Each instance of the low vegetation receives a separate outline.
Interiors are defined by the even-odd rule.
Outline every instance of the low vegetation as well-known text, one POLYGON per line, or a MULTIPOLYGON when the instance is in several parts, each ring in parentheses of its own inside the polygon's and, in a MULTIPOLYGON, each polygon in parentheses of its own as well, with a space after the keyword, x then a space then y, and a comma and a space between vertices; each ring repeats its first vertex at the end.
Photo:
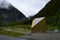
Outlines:
MULTIPOLYGON (((13 37, 24 36, 26 34, 22 33, 24 31, 21 31, 21 34, 20 32, 8 31, 7 31, 2 28, 6 27, 4 28, 10 28, 16 31, 15 28, 20 28, 29 29, 28 31, 32 30, 31 29, 31 25, 29 24, 23 24, 20 22, 9 22, 11 23, 3 24, 2 25, 0 28, 0 34, 2 35, 13 36, 13 37)), ((25 32, 27 32, 26 29, 25 32)), ((18 30, 19 29, 17 29, 17 30, 18 30)))
POLYGON ((24 36, 24 34, 11 31, 5 31, 4 29, 0 29, 0 35, 4 35, 11 36, 15 37, 24 36))

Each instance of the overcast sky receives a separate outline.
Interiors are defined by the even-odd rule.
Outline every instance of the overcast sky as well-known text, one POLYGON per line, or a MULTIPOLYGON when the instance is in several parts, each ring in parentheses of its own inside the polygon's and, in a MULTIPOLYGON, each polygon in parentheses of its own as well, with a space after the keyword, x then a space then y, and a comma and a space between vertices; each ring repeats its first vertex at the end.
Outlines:
POLYGON ((34 15, 40 11, 50 0, 5 0, 8 1, 10 3, 20 11, 27 17, 34 15))

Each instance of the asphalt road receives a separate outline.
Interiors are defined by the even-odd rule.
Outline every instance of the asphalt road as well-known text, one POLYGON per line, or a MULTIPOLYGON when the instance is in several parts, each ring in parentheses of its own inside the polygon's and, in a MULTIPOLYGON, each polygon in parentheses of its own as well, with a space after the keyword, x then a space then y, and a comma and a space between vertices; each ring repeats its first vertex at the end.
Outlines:
POLYGON ((4 35, 0 35, 0 40, 27 40, 25 39, 17 38, 5 36, 4 35))
POLYGON ((29 39, 28 40, 30 39, 31 40, 60 40, 60 33, 32 33, 31 36, 23 36, 19 38, 29 39))

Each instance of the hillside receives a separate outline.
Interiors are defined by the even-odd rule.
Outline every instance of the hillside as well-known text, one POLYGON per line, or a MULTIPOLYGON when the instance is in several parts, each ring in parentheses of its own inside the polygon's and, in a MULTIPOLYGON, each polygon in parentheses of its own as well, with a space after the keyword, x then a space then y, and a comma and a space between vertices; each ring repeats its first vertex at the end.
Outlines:
POLYGON ((12 6, 11 5, 9 9, 1 8, 0 9, 0 26, 9 22, 14 22, 26 19, 25 15, 14 7, 12 6))
POLYGON ((58 26, 60 23, 60 0, 52 0, 47 4, 46 5, 44 8, 31 18, 32 19, 39 17, 46 17, 46 21, 47 25, 58 26))
POLYGON ((7 21, 12 21, 21 20, 27 17, 24 17, 26 16, 21 13, 23 12, 21 12, 12 6, 11 5, 9 9, 0 8, 0 22, 2 20, 6 22, 7 21))

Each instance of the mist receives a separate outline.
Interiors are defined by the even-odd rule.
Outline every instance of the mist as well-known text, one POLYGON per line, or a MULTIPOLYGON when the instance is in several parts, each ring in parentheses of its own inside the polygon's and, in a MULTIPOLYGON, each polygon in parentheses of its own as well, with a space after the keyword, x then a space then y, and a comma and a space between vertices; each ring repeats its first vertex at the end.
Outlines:
POLYGON ((11 6, 11 4, 5 0, 0 0, 0 8, 5 9, 9 9, 9 6, 11 6))
POLYGON ((51 0, 12 0, 14 1, 10 0, 6 0, 10 3, 16 8, 20 11, 27 17, 35 15, 42 9, 46 6, 45 5, 51 0))

